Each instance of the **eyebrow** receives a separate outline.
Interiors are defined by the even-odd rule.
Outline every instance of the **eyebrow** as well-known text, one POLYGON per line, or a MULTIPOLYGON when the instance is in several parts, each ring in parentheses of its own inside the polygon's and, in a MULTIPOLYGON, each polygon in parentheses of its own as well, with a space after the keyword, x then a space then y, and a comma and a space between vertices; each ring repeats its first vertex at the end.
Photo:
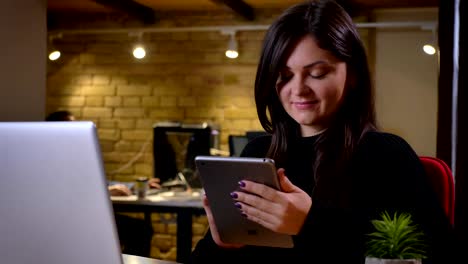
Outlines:
MULTIPOLYGON (((327 62, 323 60, 320 60, 306 65, 302 68, 304 69, 311 68, 317 65, 322 64, 327 64, 327 62)), ((289 68, 286 64, 284 68, 286 69, 290 69, 290 66, 289 68)))

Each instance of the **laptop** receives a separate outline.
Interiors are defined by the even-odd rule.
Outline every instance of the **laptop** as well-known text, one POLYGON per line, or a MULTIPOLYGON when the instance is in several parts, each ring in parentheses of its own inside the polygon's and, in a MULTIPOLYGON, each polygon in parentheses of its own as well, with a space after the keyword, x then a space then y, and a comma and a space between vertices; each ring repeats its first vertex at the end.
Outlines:
POLYGON ((123 264, 112 206, 106 186, 106 181, 96 129, 93 122, 76 122, 0 122, 0 211, 2 215, 0 219, 0 250, 1 262, 11 264, 36 263, 45 263, 56 264, 60 263, 75 264, 92 263, 123 264))

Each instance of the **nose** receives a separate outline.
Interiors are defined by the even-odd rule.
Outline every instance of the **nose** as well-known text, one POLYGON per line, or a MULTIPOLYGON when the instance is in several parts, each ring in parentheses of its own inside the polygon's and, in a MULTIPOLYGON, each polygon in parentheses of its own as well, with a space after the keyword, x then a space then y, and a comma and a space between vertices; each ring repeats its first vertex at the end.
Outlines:
POLYGON ((302 95, 307 93, 310 92, 310 88, 306 83, 306 79, 302 76, 294 76, 294 77, 291 83, 291 93, 295 95, 302 95))

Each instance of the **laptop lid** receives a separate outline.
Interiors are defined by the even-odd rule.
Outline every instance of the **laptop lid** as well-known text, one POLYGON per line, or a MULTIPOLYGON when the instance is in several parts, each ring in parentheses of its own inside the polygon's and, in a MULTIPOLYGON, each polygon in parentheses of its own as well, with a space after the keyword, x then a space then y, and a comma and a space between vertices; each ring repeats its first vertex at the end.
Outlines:
POLYGON ((112 207, 106 185, 106 181, 96 129, 92 122, 0 122, 0 211, 2 215, 0 219, 0 254, 2 263, 16 264, 23 263, 64 263, 71 264, 98 263, 121 264, 122 260, 112 207))

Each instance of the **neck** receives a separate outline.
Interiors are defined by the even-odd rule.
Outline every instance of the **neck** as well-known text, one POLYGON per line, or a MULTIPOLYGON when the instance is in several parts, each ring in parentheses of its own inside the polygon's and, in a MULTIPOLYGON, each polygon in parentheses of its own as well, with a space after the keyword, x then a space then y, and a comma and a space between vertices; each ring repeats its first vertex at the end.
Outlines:
POLYGON ((320 134, 327 130, 325 127, 324 129, 318 131, 314 131, 302 132, 301 135, 302 133, 302 137, 312 137, 320 134))

